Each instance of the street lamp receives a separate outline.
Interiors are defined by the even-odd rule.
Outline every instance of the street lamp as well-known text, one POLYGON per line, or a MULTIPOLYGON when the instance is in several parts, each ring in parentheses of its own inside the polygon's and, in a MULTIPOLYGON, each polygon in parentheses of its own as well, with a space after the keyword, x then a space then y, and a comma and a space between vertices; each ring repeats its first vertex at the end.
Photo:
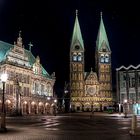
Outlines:
POLYGON ((121 114, 121 104, 119 102, 119 114, 121 114))
POLYGON ((8 78, 8 75, 5 73, 4 72, 1 76, 1 80, 3 84, 3 88, 2 101, 2 106, 1 119, 1 131, 5 132, 7 130, 6 127, 6 123, 5 119, 6 117, 5 104, 5 99, 4 95, 5 91, 5 84, 8 78))
POLYGON ((127 112, 128 108, 127 103, 127 99, 125 99, 124 102, 124 113, 125 117, 124 115, 125 119, 127 116, 127 112))

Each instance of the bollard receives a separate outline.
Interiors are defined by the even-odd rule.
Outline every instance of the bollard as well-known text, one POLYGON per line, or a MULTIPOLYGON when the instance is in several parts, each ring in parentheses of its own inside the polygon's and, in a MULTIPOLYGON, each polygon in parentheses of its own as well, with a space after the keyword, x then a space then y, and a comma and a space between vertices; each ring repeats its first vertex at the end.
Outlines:
POLYGON ((137 119, 136 115, 134 115, 132 116, 131 127, 130 134, 133 135, 135 135, 135 131, 137 127, 137 119))

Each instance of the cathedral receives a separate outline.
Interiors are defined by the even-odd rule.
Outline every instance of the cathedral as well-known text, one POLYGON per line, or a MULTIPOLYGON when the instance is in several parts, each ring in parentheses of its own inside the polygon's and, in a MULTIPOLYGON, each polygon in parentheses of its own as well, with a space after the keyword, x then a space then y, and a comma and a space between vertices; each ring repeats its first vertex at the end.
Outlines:
POLYGON ((70 102, 70 107, 72 111, 94 111, 92 110, 98 111, 102 111, 113 104, 112 93, 112 82, 111 61, 111 51, 106 32, 105 27, 103 21, 102 12, 100 18, 100 23, 96 42, 95 55, 95 71, 93 71, 92 67, 90 72, 85 72, 85 59, 84 55, 85 49, 79 22, 78 17, 78 12, 76 9, 76 16, 74 26, 70 48, 70 97, 71 95, 70 102))
POLYGON ((22 39, 21 34, 21 32, 19 32, 19 36, 17 37, 17 41, 12 44, 10 44, 6 42, 0 41, 0 77, 5 72, 8 76, 7 82, 6 80, 5 85, 4 87, 3 84, 0 80, 0 108, 2 108, 3 104, 3 99, 4 101, 6 113, 8 115, 13 115, 32 114, 46 114, 51 113, 51 112, 56 105, 56 101, 54 97, 54 88, 53 88, 55 81, 55 77, 54 72, 50 75, 44 68, 41 63, 39 56, 35 57, 32 53, 31 48, 33 46, 30 42, 29 45, 29 50, 25 49, 22 39), (4 100, 2 96, 4 91, 4 100))

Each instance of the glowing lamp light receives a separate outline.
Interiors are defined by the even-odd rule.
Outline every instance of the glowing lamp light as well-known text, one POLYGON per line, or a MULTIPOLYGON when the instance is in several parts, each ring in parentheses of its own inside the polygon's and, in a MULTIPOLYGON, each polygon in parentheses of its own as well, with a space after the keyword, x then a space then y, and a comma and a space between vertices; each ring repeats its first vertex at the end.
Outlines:
POLYGON ((27 104, 27 101, 24 101, 24 104, 27 104))
POLYGON ((34 105, 36 103, 34 101, 30 104, 34 105))
POLYGON ((138 107, 138 110, 140 110, 140 107, 138 107))
POLYGON ((7 73, 3 73, 1 76, 1 80, 2 82, 6 82, 8 78, 8 74, 7 73))
POLYGON ((50 100, 52 98, 48 97, 47 96, 47 100, 50 100))
POLYGON ((56 103, 57 101, 55 98, 54 102, 56 103))
POLYGON ((124 103, 127 103, 127 99, 126 100, 125 98, 124 103))

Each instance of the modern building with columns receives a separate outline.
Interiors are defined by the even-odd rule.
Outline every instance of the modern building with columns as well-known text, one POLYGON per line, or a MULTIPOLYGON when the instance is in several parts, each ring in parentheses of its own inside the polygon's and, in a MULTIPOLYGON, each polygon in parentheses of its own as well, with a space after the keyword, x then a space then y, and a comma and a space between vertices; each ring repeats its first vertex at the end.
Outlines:
MULTIPOLYGON (((55 74, 53 71, 52 75, 48 74, 48 73, 43 67, 40 60, 39 55, 35 58, 31 51, 32 44, 30 42, 29 46, 29 50, 25 49, 23 43, 21 35, 20 31, 16 42, 13 43, 15 44, 11 44, 1 41, 0 42, 0 76, 3 72, 8 74, 8 79, 5 84, 5 101, 6 113, 9 114, 13 114, 17 115, 22 113, 23 114, 44 114, 51 113, 56 106, 56 101, 54 97, 54 89, 53 89, 55 81, 55 74)), ((2 105, 2 95, 3 89, 2 82, 0 82, 0 109, 2 105)))
POLYGON ((128 67, 122 66, 116 69, 116 75, 117 91, 117 102, 120 104, 118 105, 122 105, 123 109, 127 109, 128 114, 129 113, 133 113, 137 115, 140 115, 140 64, 136 66, 130 65, 128 67))

